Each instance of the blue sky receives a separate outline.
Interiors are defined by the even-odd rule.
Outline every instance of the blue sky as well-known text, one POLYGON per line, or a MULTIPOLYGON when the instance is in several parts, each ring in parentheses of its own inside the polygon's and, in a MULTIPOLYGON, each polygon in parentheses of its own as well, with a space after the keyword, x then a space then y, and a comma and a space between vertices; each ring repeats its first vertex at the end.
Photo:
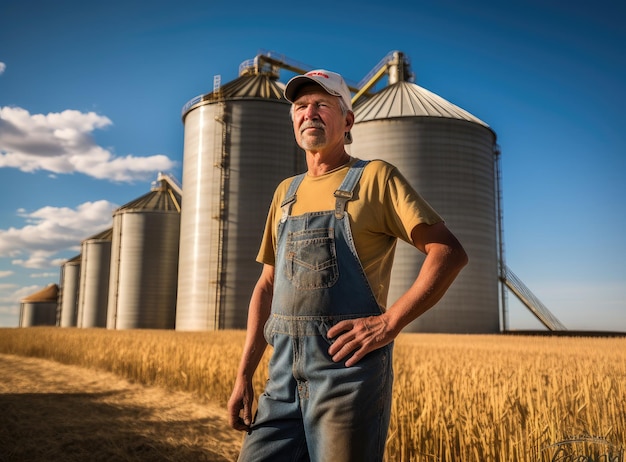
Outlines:
MULTIPOLYGON (((417 84, 456 104, 492 126, 502 152, 504 230, 507 264, 568 329, 626 330, 626 140, 624 128, 626 100, 625 11, 618 1, 412 1, 409 6, 391 2, 354 1, 282 2, 137 1, 4 0, 0 7, 0 326, 17 326, 20 299, 59 279, 61 263, 79 253, 80 240, 111 227, 111 211, 147 192, 158 171, 168 171, 181 180, 183 139, 182 106, 193 97, 212 91, 215 74, 225 83, 237 78, 239 64, 268 49, 295 61, 340 72, 351 82, 358 82, 391 50, 401 50, 409 57, 417 84)), ((540 325, 509 293, 510 328, 523 329, 540 325)))

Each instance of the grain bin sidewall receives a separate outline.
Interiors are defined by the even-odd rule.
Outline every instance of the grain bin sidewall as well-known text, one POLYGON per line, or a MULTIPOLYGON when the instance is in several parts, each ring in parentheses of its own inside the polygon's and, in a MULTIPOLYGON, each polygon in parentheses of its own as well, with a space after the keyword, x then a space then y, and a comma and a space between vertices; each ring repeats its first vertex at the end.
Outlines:
POLYGON ((112 247, 111 277, 110 279, 107 328, 124 329, 148 328, 153 329, 174 329, 177 268, 178 262, 178 244, 180 236, 180 214, 176 211, 146 210, 122 210, 114 214, 114 229, 112 247))
POLYGON ((81 262, 67 262, 63 265, 62 276, 62 289, 61 304, 60 327, 75 327, 77 320, 78 301, 81 269, 81 262))
MULTIPOLYGON (((353 156, 368 159, 382 159, 394 164, 420 194, 437 210, 466 249, 470 262, 435 308, 426 313, 407 327, 406 331, 427 332, 490 333, 499 331, 498 264, 496 197, 494 151, 495 135, 489 128, 470 121, 440 117, 416 116, 374 120, 356 124, 352 130, 354 142, 350 149, 353 156)), ((403 243, 398 244, 389 294, 390 305, 415 281, 424 257, 407 249, 403 243)))
POLYGON ((262 267, 255 261, 265 223, 266 214, 275 188, 282 179, 305 170, 304 154, 296 145, 289 113, 290 104, 282 100, 257 98, 234 98, 196 106, 186 114, 183 171, 183 186, 185 194, 181 212, 181 237, 176 324, 176 330, 211 330, 225 328, 245 328, 249 298, 262 267), (223 154, 227 155, 225 166, 223 154))

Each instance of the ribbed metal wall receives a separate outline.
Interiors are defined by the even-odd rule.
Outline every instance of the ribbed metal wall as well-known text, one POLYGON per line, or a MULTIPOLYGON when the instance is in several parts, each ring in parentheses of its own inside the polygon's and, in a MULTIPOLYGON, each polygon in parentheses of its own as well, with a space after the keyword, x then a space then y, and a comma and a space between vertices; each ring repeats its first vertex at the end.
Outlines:
POLYGON ((106 326, 110 329, 133 329, 137 328, 160 329, 173 329, 175 321, 176 285, 180 229, 179 198, 163 183, 150 193, 116 210, 113 215, 113 233, 112 238, 107 321, 106 326))
MULTIPOLYGON (((397 166, 406 178, 441 215, 466 249, 470 261, 444 297, 435 307, 404 329, 411 332, 485 333, 499 332, 498 257, 495 167, 495 134, 488 126, 468 113, 410 82, 399 82, 387 87, 355 108, 355 125, 352 131, 354 140, 350 150, 353 156, 365 159, 384 159, 397 166)), ((421 253, 400 241, 396 253, 388 301, 390 305, 412 284, 423 262, 421 253)))
POLYGON ((53 326, 57 325, 58 296, 59 289, 57 284, 51 284, 43 289, 21 300, 20 305, 19 327, 48 326, 53 326))
POLYGON ((112 228, 81 241, 82 263, 78 301, 78 327, 90 328, 95 327, 106 327, 107 321, 107 316, 109 281, 110 264, 111 258, 112 228))
POLYGON ((20 327, 49 326, 56 326, 56 314, 57 304, 52 302, 22 302, 20 310, 21 314, 20 327))
POLYGON ((81 256, 79 255, 69 260, 62 265, 61 282, 61 292, 60 299, 61 311, 59 323, 60 327, 77 327, 78 298, 81 268, 81 256))
POLYGON ((181 237, 176 324, 176 330, 213 330, 227 328, 245 328, 250 295, 262 268, 255 261, 274 189, 281 180, 305 170, 305 159, 295 142, 289 111, 290 105, 282 96, 282 88, 267 74, 243 76, 204 96, 188 107, 184 114, 183 204, 181 214, 181 237))

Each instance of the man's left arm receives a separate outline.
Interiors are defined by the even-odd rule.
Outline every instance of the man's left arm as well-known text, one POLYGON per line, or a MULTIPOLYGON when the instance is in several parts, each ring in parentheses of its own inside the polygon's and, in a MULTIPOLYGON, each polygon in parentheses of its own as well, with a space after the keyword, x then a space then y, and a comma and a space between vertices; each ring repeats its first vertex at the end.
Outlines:
POLYGON ((411 234, 414 246, 426 254, 421 270, 413 284, 385 313, 377 316, 341 321, 328 331, 328 336, 335 339, 328 352, 336 363, 353 354, 346 362, 347 367, 354 365, 368 353, 392 342, 405 326, 431 308, 439 301, 468 261, 467 254, 460 243, 442 221, 432 225, 422 224, 415 226, 411 234))

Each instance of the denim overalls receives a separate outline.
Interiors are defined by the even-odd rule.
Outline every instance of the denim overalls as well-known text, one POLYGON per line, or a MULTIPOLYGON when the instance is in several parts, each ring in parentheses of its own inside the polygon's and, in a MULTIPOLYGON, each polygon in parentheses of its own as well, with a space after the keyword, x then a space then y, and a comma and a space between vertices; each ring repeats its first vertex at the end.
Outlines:
POLYGON ((336 210, 291 216, 290 211, 304 174, 294 178, 282 206, 283 216, 278 229, 278 240, 271 314, 265 326, 265 338, 275 348, 269 366, 269 376, 264 393, 260 396, 255 421, 243 444, 239 461, 266 461, 361 462, 382 460, 390 415, 392 384, 392 344, 371 352, 354 366, 347 368, 343 362, 334 363, 327 352, 331 342, 326 332, 340 320, 380 315, 381 310, 372 292, 356 252, 345 207, 350 199, 367 162, 358 160, 349 170, 339 190, 335 192, 336 210))

